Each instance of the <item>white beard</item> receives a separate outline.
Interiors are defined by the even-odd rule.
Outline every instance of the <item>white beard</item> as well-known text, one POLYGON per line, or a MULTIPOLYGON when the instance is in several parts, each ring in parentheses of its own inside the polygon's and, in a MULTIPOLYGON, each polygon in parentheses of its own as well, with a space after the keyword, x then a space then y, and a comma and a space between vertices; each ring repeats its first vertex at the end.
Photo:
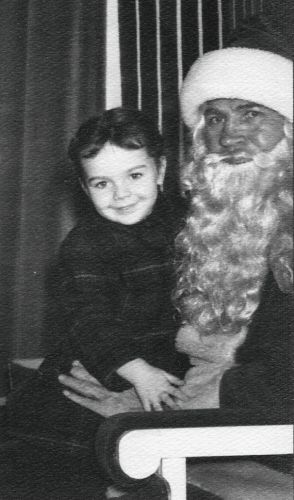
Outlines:
POLYGON ((178 237, 178 244, 182 254, 179 270, 178 287, 175 294, 184 325, 178 332, 176 343, 177 350, 187 353, 193 366, 187 373, 182 391, 191 398, 187 404, 179 403, 182 408, 205 408, 217 406, 218 388, 223 372, 234 365, 236 349, 244 342, 248 324, 260 302, 260 293, 268 267, 269 250, 285 215, 285 205, 288 211, 292 198, 290 185, 292 164, 289 153, 289 142, 284 138, 271 152, 257 154, 252 162, 234 165, 224 162, 223 158, 217 155, 200 155, 184 172, 185 185, 191 190, 191 204, 185 227, 178 237))
POLYGON ((281 222, 281 213, 284 209, 283 204, 288 206, 292 199, 289 183, 291 164, 287 139, 283 139, 271 152, 257 154, 253 161, 237 165, 226 164, 219 155, 202 155, 184 173, 186 186, 190 182, 191 194, 190 209, 185 227, 177 239, 178 246, 182 252, 179 273, 178 287, 175 293, 176 298, 181 296, 179 309, 184 320, 199 326, 200 315, 198 310, 193 321, 193 292, 197 301, 201 294, 206 297, 207 311, 211 300, 211 307, 217 314, 224 304, 230 317, 239 315, 240 309, 235 314, 236 304, 230 309, 230 301, 234 302, 233 298, 241 283, 247 289, 246 304, 243 304, 241 324, 247 323, 258 305, 257 296, 267 269, 267 250, 281 222), (238 265, 244 276, 238 277, 238 265), (234 265, 237 269, 234 275, 234 265))

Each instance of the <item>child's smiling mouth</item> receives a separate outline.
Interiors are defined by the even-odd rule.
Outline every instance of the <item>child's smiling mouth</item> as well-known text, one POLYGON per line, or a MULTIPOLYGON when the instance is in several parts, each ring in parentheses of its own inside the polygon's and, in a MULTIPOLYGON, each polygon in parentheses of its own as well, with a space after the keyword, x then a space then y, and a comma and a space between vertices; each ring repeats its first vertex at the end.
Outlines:
POLYGON ((132 204, 120 207, 115 207, 115 210, 119 212, 126 213, 132 212, 136 210, 138 202, 132 204))

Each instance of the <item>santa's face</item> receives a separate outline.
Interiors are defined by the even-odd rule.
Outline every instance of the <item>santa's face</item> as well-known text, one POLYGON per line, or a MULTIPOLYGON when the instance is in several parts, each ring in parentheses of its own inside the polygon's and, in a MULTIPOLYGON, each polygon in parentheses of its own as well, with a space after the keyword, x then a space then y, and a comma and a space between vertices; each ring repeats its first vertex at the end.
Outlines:
POLYGON ((254 156, 259 153, 272 151, 284 136, 284 118, 277 112, 261 105, 244 100, 238 99, 216 99, 211 101, 206 102, 203 108, 203 113, 205 121, 203 135, 207 153, 211 153, 221 155, 226 163, 234 165, 251 162, 254 156))

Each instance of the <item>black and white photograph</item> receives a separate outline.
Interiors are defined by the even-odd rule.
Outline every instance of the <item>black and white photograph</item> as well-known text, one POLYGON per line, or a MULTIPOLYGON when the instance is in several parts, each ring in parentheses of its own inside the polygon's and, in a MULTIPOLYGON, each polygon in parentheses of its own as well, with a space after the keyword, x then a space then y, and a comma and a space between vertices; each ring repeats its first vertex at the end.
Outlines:
POLYGON ((290 0, 0 0, 0 500, 293 500, 293 114, 294 3, 290 0))

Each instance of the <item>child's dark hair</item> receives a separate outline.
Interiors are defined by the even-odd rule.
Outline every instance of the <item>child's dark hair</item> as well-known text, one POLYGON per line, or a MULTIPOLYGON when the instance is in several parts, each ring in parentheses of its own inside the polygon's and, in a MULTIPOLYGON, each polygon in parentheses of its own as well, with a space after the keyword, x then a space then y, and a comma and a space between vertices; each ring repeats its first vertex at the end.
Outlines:
POLYGON ((163 139, 153 122, 139 110, 118 107, 105 111, 100 115, 91 118, 81 125, 75 136, 70 143, 68 153, 75 167, 79 177, 83 179, 83 173, 82 160, 96 156, 107 142, 125 149, 136 149, 145 148, 149 156, 154 159, 155 163, 159 168, 160 160, 164 153, 163 139))

